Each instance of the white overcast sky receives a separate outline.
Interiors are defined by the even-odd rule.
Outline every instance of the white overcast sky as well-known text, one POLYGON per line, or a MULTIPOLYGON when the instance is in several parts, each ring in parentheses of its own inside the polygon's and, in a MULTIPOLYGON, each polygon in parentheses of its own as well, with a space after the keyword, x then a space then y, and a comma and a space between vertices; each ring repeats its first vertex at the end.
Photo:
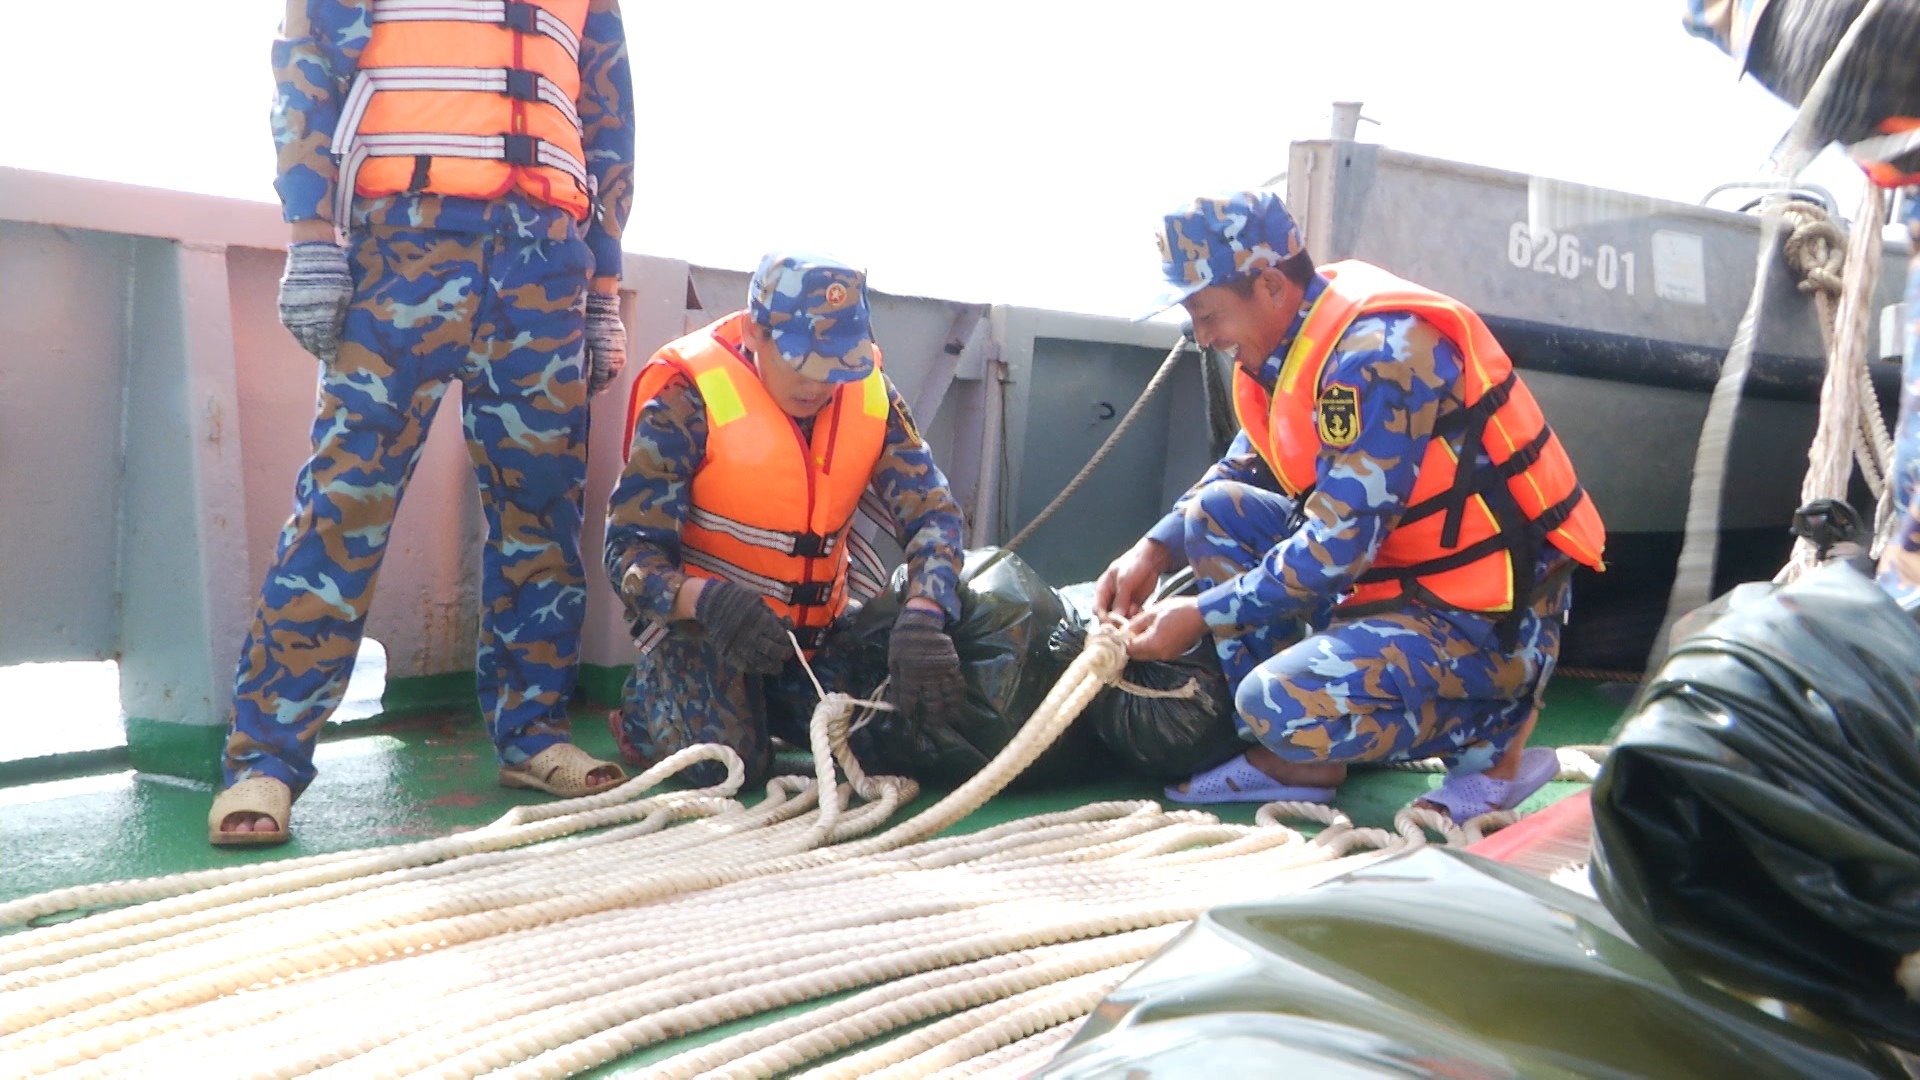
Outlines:
MULTIPOLYGON (((1153 227, 1159 213, 1197 193, 1257 184, 1285 169, 1288 142, 1327 135, 1331 101, 1364 101, 1363 138, 1400 149, 1691 202, 1718 182, 1756 177, 1792 113, 1681 26, 1682 0, 1327 0, 1316 5, 1289 0, 970 0, 843 0, 833 3, 626 0, 639 118, 639 182, 627 249, 743 269, 774 246, 820 247, 868 265, 874 286, 885 291, 1129 314, 1154 287, 1153 227)), ((272 201, 269 43, 284 7, 279 0, 202 0, 189 6, 141 0, 93 0, 85 5, 11 4, 0 55, 0 165, 272 201)), ((1859 187, 1850 166, 1830 152, 1806 177, 1835 189, 1849 211, 1859 187)))

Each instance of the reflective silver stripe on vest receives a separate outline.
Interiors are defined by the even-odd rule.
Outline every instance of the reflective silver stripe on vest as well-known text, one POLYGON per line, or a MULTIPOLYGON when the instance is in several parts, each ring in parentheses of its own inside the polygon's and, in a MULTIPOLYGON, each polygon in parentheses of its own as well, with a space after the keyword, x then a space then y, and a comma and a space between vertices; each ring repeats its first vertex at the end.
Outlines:
POLYGON ((751 589, 782 604, 792 604, 794 586, 790 583, 748 571, 724 560, 694 549, 683 547, 682 556, 685 564, 714 576, 751 589))
MULTIPOLYGON (((375 0, 372 18, 374 22, 447 21, 507 25, 509 7, 526 7, 531 5, 510 4, 505 0, 375 0)), ((561 46, 577 64, 579 56, 580 42, 578 36, 566 22, 545 9, 536 8, 531 16, 532 27, 561 46)))
MULTIPOLYGON (((689 523, 709 531, 721 533, 748 545, 773 551, 785 555, 794 555, 802 534, 764 528, 747 524, 695 506, 690 512, 688 518, 689 523)), ((838 538, 830 535, 823 538, 822 552, 817 556, 808 556, 820 558, 831 556, 838 546, 838 538)))
MULTIPOLYGON (((348 213, 359 168, 368 157, 399 156, 451 157, 488 160, 505 160, 506 137, 417 133, 395 133, 357 136, 352 141, 352 148, 341 160, 335 195, 335 231, 344 231, 348 226, 348 213)), ((583 190, 591 190, 584 166, 570 153, 543 140, 531 139, 535 147, 535 163, 563 171, 580 183, 583 190)))
MULTIPOLYGON (((333 145, 338 153, 346 150, 357 133, 367 106, 377 91, 472 91, 508 94, 511 72, 507 68, 411 67, 368 69, 358 73, 343 106, 334 134, 333 145)), ((534 77, 539 100, 559 111, 576 130, 582 127, 575 104, 558 84, 544 76, 529 72, 534 77)))
POLYGON ((864 515, 881 530, 904 546, 905 538, 901 524, 890 506, 870 485, 863 493, 857 507, 857 513, 864 515))
POLYGON ((850 603, 864 603, 885 591, 887 586, 888 572, 878 553, 861 533, 856 522, 855 527, 846 534, 849 557, 847 572, 848 597, 850 603))

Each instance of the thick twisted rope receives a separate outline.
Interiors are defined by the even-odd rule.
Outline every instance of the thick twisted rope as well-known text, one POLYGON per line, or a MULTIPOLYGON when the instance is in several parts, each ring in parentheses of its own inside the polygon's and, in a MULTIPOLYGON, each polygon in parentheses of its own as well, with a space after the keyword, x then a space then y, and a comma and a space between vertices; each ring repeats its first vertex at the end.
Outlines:
MULTIPOLYGON (((777 778, 756 808, 738 805, 739 758, 718 746, 684 752, 620 789, 588 800, 525 808, 455 845, 421 845, 284 864, 203 888, 168 880, 68 894, 87 903, 134 895, 167 898, 7 938, 6 993, 0 993, 0 1070, 9 1075, 156 1074, 198 1065, 215 1046, 225 1065, 257 1075, 562 1076, 713 1025, 850 991, 844 1001, 662 1061, 654 1075, 774 1075, 921 1022, 945 1036, 871 1047, 858 1059, 905 1076, 1010 1068, 1055 1044, 1128 970, 1206 908, 1306 887, 1373 857, 1426 843, 1429 830, 1454 843, 1472 834, 1435 815, 1403 811, 1393 830, 1359 829, 1332 807, 1271 804, 1250 827, 1149 803, 1100 803, 956 836, 926 839, 983 802, 1029 763, 1125 665, 1123 636, 1101 629, 1002 755, 931 810, 878 836, 820 848, 823 838, 870 835, 913 793, 911 782, 866 777, 843 745, 854 699, 825 694, 815 717, 816 779, 777 778), (725 760, 729 780, 711 789, 638 797, 673 769, 700 760, 725 760), (848 809, 827 758, 847 769, 847 790, 876 801, 848 809), (1310 817, 1326 826, 1312 840, 1282 823, 1282 816, 1310 817)), ((17 911, 47 911, 60 901, 30 897, 17 911)))
MULTIPOLYGON (((1882 507, 1875 535, 1887 524, 1885 476, 1892 450, 1867 367, 1866 352, 1871 297, 1877 282, 1881 243, 1877 224, 1885 214, 1881 188, 1868 184, 1850 237, 1845 238, 1823 210, 1808 203, 1791 203, 1782 211, 1792 227, 1784 246, 1787 263, 1801 279, 1798 288, 1814 299, 1828 361, 1819 399, 1818 426, 1808 454, 1809 465, 1799 493, 1802 506, 1820 499, 1844 499, 1854 462, 1882 507)), ((1792 554, 1775 581, 1789 582, 1819 563, 1819 552, 1812 540, 1797 538, 1792 554)))

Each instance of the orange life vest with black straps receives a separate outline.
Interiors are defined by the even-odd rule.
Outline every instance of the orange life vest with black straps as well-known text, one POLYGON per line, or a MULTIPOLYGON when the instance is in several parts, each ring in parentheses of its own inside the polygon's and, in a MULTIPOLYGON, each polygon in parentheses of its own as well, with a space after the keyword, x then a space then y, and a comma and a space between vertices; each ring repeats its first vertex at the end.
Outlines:
POLYGON ((1240 423, 1289 496, 1301 497, 1315 482, 1321 452, 1352 443, 1361 419, 1355 388, 1323 385, 1328 360, 1354 320, 1373 312, 1409 312, 1429 321, 1459 349, 1462 359, 1460 394, 1465 406, 1439 415, 1405 511, 1341 606, 1348 614, 1390 608, 1410 597, 1433 606, 1484 613, 1518 613, 1530 603, 1540 543, 1548 542, 1581 564, 1600 570, 1606 532, 1594 504, 1579 484, 1570 460, 1502 348, 1476 313, 1458 301, 1356 260, 1318 268, 1330 283, 1311 309, 1285 359, 1272 395, 1244 372, 1236 370, 1235 405, 1240 423), (1488 462, 1474 467, 1483 452, 1488 462))
POLYGON ((332 151, 340 163, 334 223, 345 230, 353 194, 371 197, 411 192, 490 199, 516 190, 584 221, 592 207, 591 183, 584 165, 583 135, 576 107, 580 92, 579 49, 590 0, 374 0, 370 41, 362 52, 333 137, 332 151))
POLYGON ((815 416, 810 440, 768 393, 740 343, 747 314, 741 311, 670 343, 655 353, 633 384, 622 456, 628 455, 641 408, 676 374, 687 377, 704 400, 707 423, 706 452, 691 482, 690 513, 681 530, 683 568, 689 574, 732 581, 760 592, 774 611, 790 619, 804 648, 813 649, 825 628, 847 607, 849 554, 859 537, 849 528, 884 446, 890 402, 878 361, 867 378, 841 385, 831 402, 815 416))

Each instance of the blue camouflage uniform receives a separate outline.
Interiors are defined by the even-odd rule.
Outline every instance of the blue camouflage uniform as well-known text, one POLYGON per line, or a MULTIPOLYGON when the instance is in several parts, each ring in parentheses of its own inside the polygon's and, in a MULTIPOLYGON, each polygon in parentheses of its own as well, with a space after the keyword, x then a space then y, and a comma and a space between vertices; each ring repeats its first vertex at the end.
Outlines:
MULTIPOLYGON (((1198 603, 1235 694, 1242 737, 1258 741, 1289 762, 1342 764, 1440 757, 1457 773, 1479 772, 1496 762, 1530 717, 1555 662, 1570 594, 1567 558, 1549 547, 1538 568, 1543 583, 1507 649, 1500 646, 1500 616, 1438 609, 1410 600, 1394 611, 1344 618, 1334 608, 1369 565, 1406 506, 1436 422, 1460 408, 1461 353, 1430 322, 1411 313, 1379 312, 1356 319, 1329 357, 1322 384, 1357 388, 1359 428, 1349 445, 1321 447, 1314 483, 1299 502, 1286 496, 1245 432, 1147 534, 1193 568, 1203 588, 1198 603)), ((1261 235, 1261 211, 1239 197, 1200 201, 1167 221, 1166 270, 1176 300, 1304 253, 1297 229, 1275 199, 1261 235)), ((1315 273, 1291 327, 1252 375, 1270 395, 1309 309, 1329 283, 1315 273)))
POLYGON ((1891 504, 1898 524, 1882 558, 1878 576, 1881 583, 1907 610, 1920 609, 1920 189, 1914 189, 1906 205, 1906 221, 1914 247, 1905 293, 1906 320, 1900 416, 1888 478, 1895 488, 1891 504))
MULTIPOLYGON (((312 755, 317 733, 340 701, 353 665, 391 526, 429 425, 450 381, 460 380, 464 435, 487 522, 476 669, 481 708, 503 765, 517 765, 568 736, 566 706, 575 684, 585 581, 578 548, 585 473, 588 386, 582 368, 585 295, 590 277, 620 275, 620 235, 631 204, 634 135, 627 48, 617 0, 592 0, 580 48, 579 112, 597 209, 586 222, 516 192, 485 200, 418 193, 354 201, 347 249, 354 286, 336 363, 322 368, 310 458, 296 477, 293 512, 282 532, 241 652, 224 767, 226 784, 261 775, 285 782, 296 795, 314 778, 312 755)), ((277 187, 288 222, 331 221, 337 171, 330 141, 359 56, 369 41, 373 0, 293 0, 272 53, 278 88, 272 118, 279 158, 277 187)))
MULTIPOLYGON (((789 660, 776 677, 748 675, 721 655, 692 621, 670 621, 674 602, 687 576, 682 566, 681 528, 692 512, 692 480, 707 459, 709 418, 700 389, 677 373, 636 410, 629 459, 611 497, 606 526, 605 567, 633 623, 641 651, 609 721, 626 762, 644 767, 692 744, 718 742, 741 754, 749 785, 761 782, 772 768, 772 736, 805 746, 807 723, 818 696, 798 659, 789 660)), ((956 502, 896 387, 888 380, 885 437, 862 507, 903 546, 907 571, 905 599, 924 598, 938 605, 950 625, 959 618, 958 583, 962 557, 962 520, 956 502)), ((850 607, 826 634, 808 661, 825 689, 867 697, 877 688, 847 683, 859 644, 843 631, 855 610, 850 607)), ((770 254, 754 277, 747 317, 778 326, 812 303, 809 295, 762 286, 778 259, 770 254)), ((812 354, 806 362, 790 360, 802 374, 825 382, 866 375, 874 363, 870 347, 860 356, 812 354), (829 359, 847 370, 832 374, 829 359)), ((706 762, 684 774, 690 783, 718 783, 721 767, 706 762)), ((793 420, 810 439, 813 418, 793 420)), ((864 275, 844 279, 863 292, 864 275)), ((751 366, 757 358, 740 349, 740 358, 751 366)))

